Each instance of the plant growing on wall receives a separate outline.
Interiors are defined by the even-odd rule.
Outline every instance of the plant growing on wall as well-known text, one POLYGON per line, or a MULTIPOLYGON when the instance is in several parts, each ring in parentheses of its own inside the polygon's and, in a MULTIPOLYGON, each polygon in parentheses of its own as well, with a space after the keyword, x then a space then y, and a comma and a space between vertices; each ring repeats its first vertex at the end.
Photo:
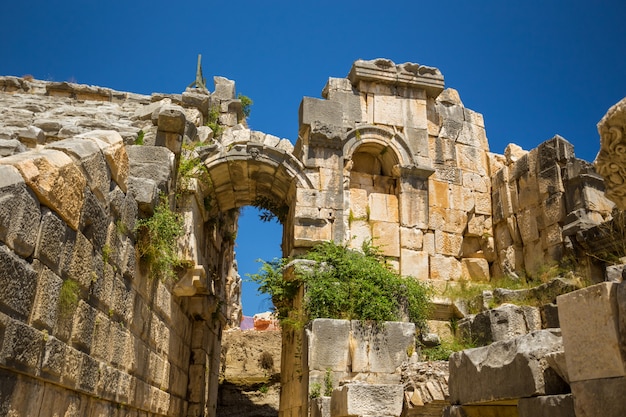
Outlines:
POLYGON ((206 167, 194 151, 194 145, 183 145, 178 168, 178 189, 183 190, 190 188, 190 179, 196 179, 209 187, 211 184, 210 176, 206 167))
POLYGON ((250 116, 251 108, 253 102, 249 97, 244 95, 240 93, 237 98, 240 100, 242 107, 242 111, 243 113, 245 118, 247 118, 250 116))
POLYGON ((215 137, 220 137, 223 132, 223 126, 219 124, 219 120, 220 112, 219 108, 216 105, 210 108, 207 119, 205 125, 211 128, 215 137))
POLYGON ((277 203, 272 199, 268 197, 264 196, 257 196, 251 205, 259 209, 260 209, 261 213, 259 215, 260 220, 264 222, 269 222, 273 220, 283 225, 288 215, 289 207, 283 204, 277 203))
POLYGON ((155 208, 154 213, 151 217, 137 221, 136 230, 138 234, 137 249, 140 259, 148 265, 150 274, 163 280, 174 277, 174 268, 180 265, 181 261, 178 256, 177 249, 177 241, 184 231, 182 219, 179 214, 172 211, 165 196, 161 196, 160 202, 155 208))
POLYGON ((283 259, 264 262, 257 274, 249 275, 251 279, 259 284, 259 292, 271 295, 279 318, 286 319, 292 307, 292 301, 301 285, 305 285, 306 291, 304 302, 305 321, 321 318, 329 318, 373 321, 377 322, 407 319, 415 323, 418 328, 425 329, 430 305, 431 288, 412 277, 403 277, 386 265, 377 248, 365 244, 362 253, 329 241, 316 246, 302 258, 316 261, 310 269, 298 272, 296 281, 287 281, 283 278, 282 269, 289 260, 283 259))

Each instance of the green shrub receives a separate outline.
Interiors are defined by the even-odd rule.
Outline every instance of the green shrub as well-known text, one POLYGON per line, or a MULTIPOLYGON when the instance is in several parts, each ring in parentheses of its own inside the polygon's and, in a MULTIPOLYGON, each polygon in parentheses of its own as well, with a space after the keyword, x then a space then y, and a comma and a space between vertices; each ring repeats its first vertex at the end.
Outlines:
POLYGON ((321 385, 319 382, 315 382, 311 384, 310 389, 309 397, 312 399, 321 397, 321 385))
POLYGON ((136 145, 144 145, 144 136, 145 134, 143 130, 139 130, 137 137, 134 143, 136 145))
POLYGON ((242 110, 245 118, 247 118, 250 116, 251 108, 253 101, 248 97, 240 93, 239 95, 238 93, 238 98, 240 101, 242 106, 242 110))
POLYGON ((146 219, 142 219, 137 222, 136 229, 138 234, 137 251, 139 256, 149 267, 149 272, 153 275, 163 280, 174 277, 174 268, 181 264, 177 251, 177 241, 184 231, 182 218, 176 213, 170 210, 166 197, 162 196, 160 202, 155 209, 152 217, 146 219))
POLYGON ((425 329, 430 306, 431 289, 423 283, 411 277, 403 277, 388 267, 377 249, 365 244, 362 253, 331 242, 325 242, 314 247, 302 258, 317 261, 309 271, 300 271, 294 281, 284 281, 282 270, 289 260, 283 259, 264 262, 258 273, 249 275, 251 279, 259 284, 259 292, 270 295, 280 319, 286 319, 292 307, 292 301, 301 285, 305 285, 306 291, 304 302, 305 322, 318 318, 327 318, 372 321, 376 322, 401 320, 407 318, 421 329, 425 329))

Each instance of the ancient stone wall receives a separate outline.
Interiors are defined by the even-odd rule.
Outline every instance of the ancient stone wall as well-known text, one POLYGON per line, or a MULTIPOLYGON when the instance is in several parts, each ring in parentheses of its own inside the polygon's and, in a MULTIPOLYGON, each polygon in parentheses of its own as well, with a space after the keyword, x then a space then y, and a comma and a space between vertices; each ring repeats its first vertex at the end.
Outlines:
MULTIPOLYGON (((613 204, 603 197, 603 184, 591 165, 574 157, 573 146, 559 136, 526 153, 511 145, 503 156, 490 153, 482 115, 464 107, 456 90, 444 88, 443 75, 434 67, 381 59, 355 62, 346 78, 330 78, 319 99, 305 97, 300 106, 298 140, 294 146, 288 140, 249 130, 232 81, 216 76, 213 94, 200 87, 177 94, 138 95, 97 87, 0 76, 0 283, 6 290, 0 293, 0 361, 2 406, 18 415, 45 415, 69 411, 78 415, 111 414, 164 415, 215 415, 222 328, 236 326, 240 315, 234 245, 239 207, 255 204, 271 208, 283 224, 283 256, 305 253, 315 243, 331 240, 358 248, 364 243, 376 245, 401 274, 429 281, 440 292, 453 280, 487 281, 494 277, 535 271, 568 255, 585 254, 585 232, 609 218, 613 204), (161 200, 183 216, 185 233, 178 243, 182 264, 173 280, 156 280, 138 259, 136 221, 151 216, 161 200), (185 175, 179 173, 179 165, 193 160, 198 165, 185 175), (55 397, 54 409, 40 406, 55 397)), ((289 407, 291 415, 305 412, 309 377, 320 379, 300 360, 307 334, 301 331, 283 332, 284 393, 302 401, 289 407)), ((619 110, 600 129, 610 152, 619 151, 619 110)), ((600 166, 618 186, 620 175, 610 163, 600 166)), ((347 402, 353 390, 342 393, 347 402)))
POLYGON ((604 185, 602 179, 590 163, 575 157, 573 146, 559 135, 527 152, 512 144, 506 148, 504 165, 492 175, 493 199, 493 234, 495 238, 497 257, 492 269, 492 275, 497 277, 505 275, 514 276, 525 272, 532 275, 566 257, 583 259, 585 254, 578 252, 577 233, 599 224, 610 218, 614 204, 604 196, 604 185))
POLYGON ((226 277, 232 274, 234 242, 230 238, 236 230, 237 213, 209 213, 201 186, 195 181, 177 188, 177 167, 183 141, 198 140, 197 127, 190 120, 202 123, 202 104, 209 96, 190 92, 177 97, 143 96, 94 87, 4 77, 0 79, 0 242, 0 350, 0 413, 19 416, 88 415, 210 415, 216 411, 221 332, 228 315, 226 277), (136 255, 137 221, 150 216, 162 197, 184 216, 186 233, 178 254, 190 268, 178 270, 178 279, 158 279, 136 255), (146 143, 137 146, 139 134, 146 143))

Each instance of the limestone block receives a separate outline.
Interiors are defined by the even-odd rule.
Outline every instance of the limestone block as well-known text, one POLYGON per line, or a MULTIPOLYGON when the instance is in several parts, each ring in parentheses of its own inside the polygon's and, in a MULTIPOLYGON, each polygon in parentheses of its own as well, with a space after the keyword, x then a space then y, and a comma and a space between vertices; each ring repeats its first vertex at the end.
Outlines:
POLYGON ((24 130, 20 130, 17 134, 20 142, 30 148, 35 148, 39 145, 44 144, 46 139, 46 135, 44 131, 40 128, 35 126, 30 126, 24 130))
POLYGON ((374 96, 373 109, 374 123, 379 124, 401 126, 404 124, 403 112, 403 101, 395 96, 382 94, 375 94, 374 96))
POLYGON ((321 189, 326 190, 331 190, 339 192, 341 190, 343 190, 343 177, 337 169, 321 167, 319 169, 319 177, 320 185, 321 189))
POLYGON ((437 207, 445 209, 451 207, 450 200, 450 189, 449 191, 450 184, 446 182, 435 180, 429 177, 429 187, 428 185, 429 193, 428 195, 430 204, 433 207, 437 207))
POLYGON ((426 252, 413 250, 405 248, 401 248, 400 265, 400 274, 404 276, 410 276, 415 277, 421 280, 429 279, 429 254, 426 252))
POLYGON ((130 167, 129 172, 129 176, 154 180, 159 188, 162 192, 166 192, 170 189, 173 172, 174 155, 169 149, 162 147, 154 147, 134 145, 127 147, 130 167))
POLYGON ((106 202, 110 187, 111 175, 107 166, 104 156, 96 142, 89 140, 75 138, 73 139, 67 139, 59 141, 46 145, 46 148, 59 150, 67 154, 74 159, 84 172, 87 184, 102 203, 106 202))
POLYGON ((518 213, 517 218, 517 222, 522 240, 524 244, 529 244, 535 241, 539 238, 539 232, 537 224, 537 216, 542 214, 538 209, 526 209, 518 213))
POLYGON ((462 271, 461 262, 455 258, 450 256, 445 256, 440 254, 430 255, 430 278, 434 280, 443 280, 447 281, 454 280, 452 281, 459 280, 462 276, 462 271))
POLYGON ((428 192, 424 190, 414 191, 402 193, 402 200, 400 206, 400 221, 402 226, 409 227, 418 227, 424 229, 428 228, 429 210, 429 201, 428 192))
POLYGON ((576 417, 621 417, 626 415, 626 401, 624 401, 624 392, 626 392, 626 377, 616 377, 614 378, 609 378, 582 380, 571 383, 571 388, 574 399, 574 408, 576 417))
POLYGON ((360 249, 362 248, 363 243, 372 241, 372 231, 370 225, 367 221, 363 220, 357 220, 351 222, 350 227, 350 236, 349 245, 351 248, 360 249))
MULTIPOLYGON (((34 326, 45 329, 50 333, 54 329, 57 318, 57 310, 60 292, 63 281, 59 276, 37 261, 36 262, 36 268, 38 272, 37 285, 37 293, 31 315, 31 321, 34 326)), ((21 275, 22 278, 27 275, 21 275)), ((7 288, 5 285, 3 288, 7 288)))
POLYGON ((518 191, 519 189, 518 200, 520 209, 527 209, 531 207, 536 206, 540 203, 539 196, 540 198, 539 189, 537 183, 537 179, 535 175, 527 173, 521 176, 518 181, 518 191))
POLYGON ((350 210, 351 214, 354 219, 367 219, 367 212, 369 203, 368 194, 366 190, 355 188, 350 188, 350 210))
MULTIPOLYGON (((464 122, 460 131, 457 138, 457 142, 477 148, 478 148, 484 151, 489 151, 489 146, 484 126, 478 126, 472 123, 464 122)), ((463 109, 466 111, 469 109, 463 109)))
POLYGON ((28 188, 16 168, 11 166, 0 165, 0 240, 19 255, 25 258, 31 256, 35 248, 40 221, 41 214, 39 202, 28 188))
POLYGON ((62 381, 64 385, 69 386, 75 386, 80 376, 81 366, 83 357, 85 354, 71 347, 66 345, 66 349, 62 377, 62 381))
POLYGON ((414 250, 422 250, 423 247, 424 233, 420 228, 414 228, 400 227, 400 241, 403 248, 414 250))
POLYGON ((151 215, 153 213, 154 209, 158 203, 159 197, 159 192, 158 183, 154 180, 145 178, 133 177, 132 176, 128 178, 128 195, 133 197, 137 205, 139 210, 147 215, 151 215))
POLYGON ((435 230, 435 252, 439 254, 453 256, 457 257, 461 256, 462 250, 461 251, 462 246, 463 238, 460 234, 449 233, 439 230, 435 230))
POLYGON ((547 197, 547 198, 542 201, 542 205, 543 225, 548 226, 560 222, 564 222, 564 220, 566 215, 564 194, 560 193, 556 193, 547 197))
POLYGON ((371 221, 373 244, 379 247, 383 256, 400 257, 400 241, 399 224, 395 223, 379 221, 371 221))
POLYGON ((215 91, 210 96, 215 99, 224 100, 235 99, 235 82, 224 77, 218 76, 214 76, 213 80, 214 80, 215 91))
POLYGON ((182 103, 186 106, 192 106, 197 108, 204 115, 208 114, 210 99, 210 95, 203 92, 199 92, 202 90, 198 90, 194 91, 184 91, 182 94, 182 103))
POLYGON ((492 233, 492 228, 491 217, 483 215, 469 214, 467 222, 467 230, 464 236, 483 237, 492 233))
POLYGON ((352 372, 384 374, 394 374, 404 361, 408 360, 407 351, 415 345, 415 327, 413 323, 393 322, 385 322, 381 328, 357 321, 351 321, 350 345, 350 364, 352 372))
POLYGON ((4 245, 0 245, 0 289, 0 307, 5 311, 9 312, 16 317, 25 321, 28 319, 34 301, 37 283, 37 273, 30 264, 25 261, 4 245))
POLYGON ((48 335, 44 342, 43 354, 42 358, 41 369, 42 374, 48 379, 56 380, 60 380, 62 375, 68 349, 68 346, 63 342, 53 336, 48 335))
POLYGON ((540 172, 537 177, 537 183, 540 195, 542 200, 551 195, 558 193, 564 193, 565 191, 561 174, 561 167, 555 162, 554 164, 540 172))
POLYGON ((322 241, 327 241, 331 240, 332 232, 332 224, 323 219, 319 219, 322 221, 312 221, 309 219, 296 219, 297 224, 294 225, 294 246, 309 247, 322 241))
POLYGON ((94 329, 96 324, 97 310, 82 300, 80 300, 74 316, 71 339, 72 344, 76 347, 90 351, 93 339, 94 329))
POLYGON ((59 151, 45 149, 38 152, 28 152, 1 159, 0 164, 12 165, 19 170, 26 183, 36 194, 40 202, 54 210, 76 231, 84 198, 84 190, 86 183, 85 178, 80 170, 68 156, 59 151))
POLYGON ((474 282, 488 282, 490 279, 489 264, 486 259, 476 258, 466 258, 461 260, 462 270, 462 276, 474 282))
POLYGON ((317 98, 304 97, 301 102, 299 110, 299 126, 309 126, 317 124, 335 126, 343 126, 343 112, 341 103, 325 100, 315 99, 317 98))
POLYGON ((485 193, 490 192, 491 188, 489 177, 471 172, 463 172, 463 187, 480 192, 485 193))
POLYGON ((25 152, 27 149, 19 140, 15 139, 4 139, 0 141, 0 157, 5 157, 13 155, 18 153, 25 152))
POLYGON ((38 330, 20 321, 11 318, 1 313, 0 314, 0 329, 3 336, 2 344, 0 347, 0 363, 3 367, 10 368, 33 375, 38 375, 41 364, 41 356, 44 344, 44 334, 38 330))
POLYGON ((434 207, 429 210, 429 228, 437 231, 439 230, 450 233, 461 234, 463 233, 467 226, 467 213, 464 211, 452 209, 446 209, 438 207, 434 207))
POLYGON ((487 156, 484 150, 473 146, 469 146, 458 143, 456 145, 457 166, 463 171, 475 173, 484 176, 489 176, 489 166, 487 156))
POLYGON ((452 353, 449 361, 450 371, 449 384, 451 404, 471 404, 541 395, 560 394, 567 388, 563 381, 549 369, 544 358, 546 354, 561 350, 562 344, 559 329, 549 329, 536 331, 508 341, 496 342, 488 346, 452 353), (473 380, 472 384, 466 383, 473 380))
POLYGON ((602 378, 621 377, 626 376, 626 362, 620 347, 620 339, 618 319, 617 283, 606 283, 598 284, 569 293, 558 296, 557 301, 559 313, 559 320, 563 334, 563 343, 566 354, 566 360, 569 377, 572 382, 602 378), (593 361, 588 360, 593 357, 593 361))
POLYGON ((118 132, 109 130, 94 130, 77 136, 80 138, 86 138, 95 141, 102 151, 104 155, 111 174, 111 178, 119 185, 122 191, 126 192, 126 184, 129 173, 129 165, 127 149, 124 145, 123 139, 118 132))
POLYGON ((444 131, 443 128, 439 137, 429 137, 429 154, 432 159, 433 163, 448 166, 456 167, 457 163, 456 149, 454 140, 441 136, 444 131))
POLYGON ((398 222, 398 199, 395 195, 375 193, 371 193, 369 196, 369 206, 370 210, 369 221, 398 222))
POLYGON ((492 215, 492 202, 490 193, 483 193, 475 191, 473 192, 474 204, 474 209, 476 214, 488 215, 492 215))
POLYGON ((402 412, 402 408, 404 392, 402 385, 364 384, 348 384, 334 390, 331 397, 331 417, 354 416, 400 416, 402 412))
POLYGON ((562 230, 561 226, 557 223, 545 227, 541 232, 542 248, 546 249, 550 248, 556 245, 560 245, 563 241, 562 230))
POLYGON ((584 198, 585 206, 590 210, 595 211, 606 214, 611 212, 614 206, 614 203, 606 197, 604 190, 600 190, 596 188, 589 186, 585 186, 582 193, 584 198))
POLYGON ((306 332, 308 341, 309 370, 324 370, 329 369, 342 372, 346 371, 350 363, 350 331, 351 325, 350 321, 344 320, 322 319, 317 319, 312 322, 306 332))

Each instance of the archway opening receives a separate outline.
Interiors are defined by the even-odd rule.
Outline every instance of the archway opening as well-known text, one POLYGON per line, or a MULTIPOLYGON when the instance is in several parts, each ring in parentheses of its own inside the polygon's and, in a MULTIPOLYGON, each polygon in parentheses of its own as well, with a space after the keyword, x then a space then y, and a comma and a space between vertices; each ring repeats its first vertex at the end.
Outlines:
POLYGON ((251 317, 255 314, 273 310, 273 306, 269 296, 260 294, 258 290, 258 284, 250 280, 247 276, 257 273, 262 264, 258 260, 268 261, 283 257, 281 246, 283 227, 280 223, 272 219, 264 221, 260 218, 263 213, 261 209, 251 206, 245 206, 240 209, 240 213, 235 248, 236 258, 238 265, 238 271, 242 279, 241 296, 243 317, 251 317))

